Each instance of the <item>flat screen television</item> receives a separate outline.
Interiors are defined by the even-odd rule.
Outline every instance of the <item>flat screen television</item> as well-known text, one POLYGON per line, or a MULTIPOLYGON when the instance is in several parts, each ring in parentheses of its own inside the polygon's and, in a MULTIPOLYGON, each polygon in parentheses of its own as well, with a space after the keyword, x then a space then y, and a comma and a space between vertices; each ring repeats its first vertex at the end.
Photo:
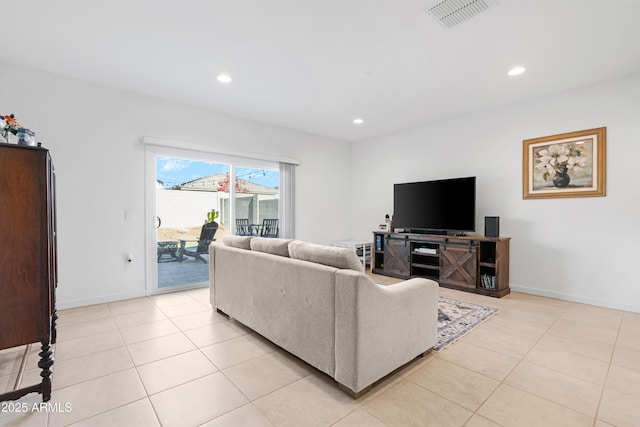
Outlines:
POLYGON ((394 226, 409 232, 449 234, 457 234, 475 231, 476 180, 476 176, 461 178, 394 184, 394 226))

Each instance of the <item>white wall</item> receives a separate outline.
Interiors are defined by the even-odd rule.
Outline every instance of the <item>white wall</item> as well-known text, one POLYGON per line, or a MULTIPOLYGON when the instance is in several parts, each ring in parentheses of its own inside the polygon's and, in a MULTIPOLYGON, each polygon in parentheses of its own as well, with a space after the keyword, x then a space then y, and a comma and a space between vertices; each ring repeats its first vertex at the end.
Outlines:
POLYGON ((371 239, 371 232, 393 207, 393 182, 475 175, 478 179, 477 232, 482 233, 484 215, 500 215, 502 235, 511 237, 511 283, 512 289, 640 312, 640 280, 635 267, 640 259, 640 188, 636 180, 637 161, 640 157, 640 76, 417 128, 351 146, 339 142, 41 72, 0 63, 0 114, 15 113, 22 124, 37 132, 37 136, 52 153, 58 176, 59 286, 58 299, 60 308, 137 296, 145 294, 144 175, 144 147, 138 142, 143 134, 216 147, 296 158, 302 161, 296 172, 296 237, 319 243, 348 238, 371 239), (607 126, 607 197, 598 198, 523 200, 521 189, 522 139, 603 126, 607 126), (133 264, 126 264, 126 254, 133 254, 133 264), (124 210, 131 212, 130 220, 125 221, 124 210))
POLYGON ((145 295, 145 204, 145 148, 139 141, 143 135, 179 140, 190 143, 299 159, 301 163, 296 172, 296 237, 323 244, 351 235, 350 186, 350 146, 343 143, 149 97, 11 65, 0 62, 0 113, 15 113, 22 125, 36 131, 38 140, 50 149, 57 173, 59 281, 58 307, 62 308, 145 295), (134 257, 131 265, 126 262, 127 253, 134 257), (130 220, 125 220, 125 210, 130 211, 130 220), (329 228, 327 220, 333 220, 329 228))
POLYGON ((393 183, 477 175, 477 205, 476 226, 477 234, 483 234, 483 216, 500 216, 500 235, 511 237, 510 283, 512 289, 520 291, 627 310, 640 311, 640 275, 637 270, 640 259, 640 186, 638 182, 640 151, 640 74, 625 79, 520 104, 441 122, 353 145, 353 238, 369 239, 373 230, 393 208, 393 183), (603 126, 607 126, 607 196, 594 198, 527 200, 522 199, 522 140, 603 126))

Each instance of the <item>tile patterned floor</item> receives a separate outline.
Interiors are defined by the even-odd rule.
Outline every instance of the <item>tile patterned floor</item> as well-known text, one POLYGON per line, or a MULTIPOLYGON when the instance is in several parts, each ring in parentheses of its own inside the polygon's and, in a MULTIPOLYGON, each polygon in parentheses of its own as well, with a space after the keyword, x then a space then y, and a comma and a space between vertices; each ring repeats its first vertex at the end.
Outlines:
MULTIPOLYGON (((52 403, 70 404, 71 412, 0 412, 0 426, 208 426, 336 426, 340 427, 413 426, 640 426, 640 314, 515 293, 500 300, 443 289, 441 295, 501 308, 496 316, 442 352, 417 360, 377 384, 370 393, 355 401, 340 391, 329 378, 234 321, 230 321, 211 310, 205 288, 61 311, 60 316, 52 403)), ((20 352, 0 351, 0 388, 7 388, 18 368, 20 352)), ((25 382, 37 382, 38 369, 26 371, 25 382)), ((30 407, 40 399, 32 394, 18 401, 30 407)), ((38 358, 34 349, 28 359, 38 358)))

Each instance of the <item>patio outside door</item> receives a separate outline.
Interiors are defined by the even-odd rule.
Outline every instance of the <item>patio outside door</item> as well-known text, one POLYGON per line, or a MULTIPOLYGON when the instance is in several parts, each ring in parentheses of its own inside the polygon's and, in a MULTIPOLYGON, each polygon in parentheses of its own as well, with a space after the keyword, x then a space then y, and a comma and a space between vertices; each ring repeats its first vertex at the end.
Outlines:
POLYGON ((213 234, 214 242, 221 242, 224 235, 229 233, 228 223, 223 225, 221 215, 223 200, 229 201, 228 184, 231 166, 225 164, 158 155, 156 159, 156 223, 155 236, 157 252, 157 290, 162 291, 174 288, 208 286, 209 274, 209 265, 208 242, 199 240, 206 225, 205 233, 213 234))
MULTIPOLYGON (((235 219, 246 220, 249 225, 249 229, 253 235, 262 235, 264 230, 262 226, 265 220, 279 221, 279 192, 280 176, 279 171, 275 170, 250 168, 238 166, 234 169, 236 181, 234 196, 235 204, 235 219)), ((272 235, 269 237, 278 237, 272 235)))
POLYGON ((198 246, 204 225, 214 220, 216 227, 214 245, 222 245, 224 236, 237 233, 236 219, 246 219, 252 226, 255 234, 259 234, 264 220, 280 221, 280 172, 277 164, 253 160, 236 160, 189 150, 151 149, 147 151, 148 186, 147 191, 147 207, 149 214, 147 227, 148 233, 147 252, 147 286, 150 293, 161 292, 190 287, 205 287, 209 285, 209 257, 207 244, 198 246))

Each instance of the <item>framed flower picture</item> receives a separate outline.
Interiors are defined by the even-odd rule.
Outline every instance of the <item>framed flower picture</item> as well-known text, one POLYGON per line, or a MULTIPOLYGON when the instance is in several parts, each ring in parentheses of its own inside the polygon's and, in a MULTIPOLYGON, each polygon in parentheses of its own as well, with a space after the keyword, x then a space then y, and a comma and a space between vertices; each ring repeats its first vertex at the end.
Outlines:
POLYGON ((605 196, 606 127, 598 128, 525 140, 523 142, 523 199, 605 196))

